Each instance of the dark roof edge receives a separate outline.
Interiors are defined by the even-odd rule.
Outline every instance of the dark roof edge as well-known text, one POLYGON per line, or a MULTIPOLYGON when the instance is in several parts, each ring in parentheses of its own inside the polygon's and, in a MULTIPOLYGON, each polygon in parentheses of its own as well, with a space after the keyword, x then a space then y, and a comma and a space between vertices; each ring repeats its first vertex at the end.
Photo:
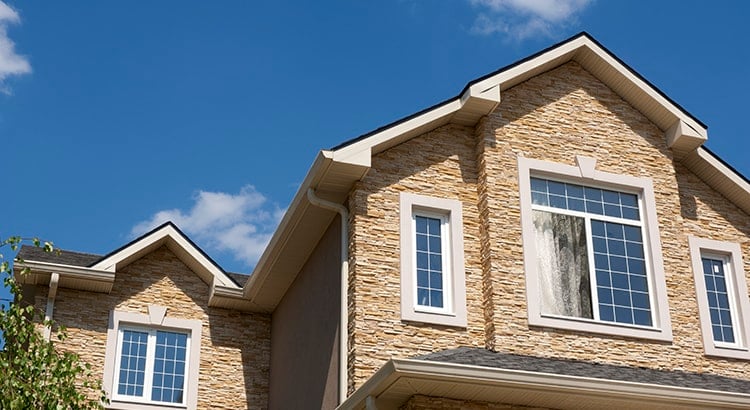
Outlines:
POLYGON ((750 185, 750 179, 739 171, 733 166, 724 160, 711 150, 704 145, 703 144, 700 148, 704 149, 706 152, 723 165, 725 166, 732 172, 750 185))
POLYGON ((589 33, 582 31, 575 35, 552 45, 542 50, 522 59, 505 66, 471 81, 466 84, 459 94, 429 107, 380 127, 376 129, 341 143, 329 149, 334 151, 353 144, 382 131, 393 127, 417 117, 438 107, 459 98, 473 85, 540 56, 564 44, 584 36, 593 42, 638 78, 643 81, 660 95, 689 117, 705 128, 709 128, 705 124, 669 97, 666 94, 605 47, 598 41, 592 37, 589 33))
POLYGON ((200 247, 194 242, 174 223, 170 220, 154 228, 129 242, 108 253, 93 263, 92 263, 86 267, 91 267, 101 261, 113 255, 134 244, 148 236, 165 227, 170 226, 176 230, 179 234, 211 263, 217 268, 237 286, 243 287, 233 278, 200 247))

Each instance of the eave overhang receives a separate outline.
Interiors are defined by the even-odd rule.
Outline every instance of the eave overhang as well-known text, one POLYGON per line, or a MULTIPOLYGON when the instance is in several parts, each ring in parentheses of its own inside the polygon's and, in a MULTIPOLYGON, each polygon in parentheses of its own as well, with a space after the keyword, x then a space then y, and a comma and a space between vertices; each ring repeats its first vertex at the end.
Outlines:
POLYGON ((94 268, 73 266, 39 261, 26 260, 15 262, 16 279, 18 283, 30 285, 49 285, 52 274, 57 273, 59 276, 57 287, 66 288, 82 290, 94 292, 109 293, 112 289, 115 277, 114 272, 94 268), (29 268, 28 274, 18 274, 22 268, 29 268))
POLYGON ((202 279, 208 285, 216 284, 222 286, 240 288, 221 268, 171 222, 167 222, 105 256, 89 267, 96 270, 112 272, 120 271, 126 266, 157 249, 162 246, 166 246, 186 265, 202 279))
POLYGON ((574 409, 652 409, 665 410, 714 408, 719 409, 741 409, 750 407, 750 394, 669 386, 663 385, 515 370, 412 359, 391 359, 337 408, 342 409, 362 409, 375 410, 398 409, 412 396, 421 395, 471 401, 510 404, 541 408, 574 409))
POLYGON ((497 108, 502 109, 501 97, 503 92, 533 77, 572 61, 576 62, 622 97, 663 131, 666 144, 671 148, 675 160, 682 161, 709 184, 716 182, 721 193, 745 202, 736 202, 747 211, 750 206, 750 189, 742 177, 728 166, 713 166, 719 162, 705 159, 701 149, 708 135, 706 126, 669 98, 587 34, 582 33, 532 56, 471 82, 455 97, 318 154, 247 283, 244 287, 244 295, 261 311, 272 312, 280 301, 335 216, 335 212, 310 206, 305 194, 310 187, 323 199, 344 204, 355 183, 368 173, 373 156, 403 142, 447 124, 475 126, 479 120, 497 108), (723 175, 711 177, 715 171, 723 175), (695 162, 696 154, 701 157, 695 162))

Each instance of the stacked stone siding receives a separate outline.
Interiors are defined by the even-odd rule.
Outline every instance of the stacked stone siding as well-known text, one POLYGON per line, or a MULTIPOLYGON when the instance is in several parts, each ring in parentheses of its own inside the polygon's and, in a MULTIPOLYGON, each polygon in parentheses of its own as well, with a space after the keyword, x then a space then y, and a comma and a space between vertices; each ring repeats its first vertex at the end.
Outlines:
POLYGON ((432 397, 420 395, 414 395, 401 408, 401 410, 553 410, 548 408, 533 407, 521 406, 508 404, 458 400, 436 397, 432 397))
MULTIPOLYGON (((202 328, 198 392, 198 409, 236 409, 245 408, 260 409, 267 408, 270 350, 270 319, 268 315, 227 310, 208 306, 208 286, 166 247, 161 247, 117 272, 112 293, 102 294, 60 288, 55 302, 54 321, 67 327, 69 337, 60 347, 79 354, 99 377, 103 377, 109 311, 116 310, 148 314, 148 305, 159 305, 167 307, 166 317, 202 320, 202 328)), ((46 291, 40 287, 36 300, 38 307, 46 304, 46 291)))
POLYGON ((674 162, 663 131, 577 63, 571 62, 504 91, 499 107, 474 128, 447 125, 374 156, 371 171, 350 194, 352 261, 351 381, 357 388, 390 357, 408 357, 461 345, 482 346, 505 352, 551 357, 560 357, 620 365, 710 373, 747 380, 750 366, 743 361, 705 357, 703 349, 687 235, 741 243, 746 273, 750 273, 750 217, 707 185, 678 162, 674 162), (528 327, 517 164, 518 155, 573 166, 577 155, 596 158, 598 170, 652 179, 654 187, 657 217, 660 231, 670 315, 674 340, 670 343, 543 328, 528 327), (469 327, 464 329, 401 322, 399 308, 399 262, 398 195, 401 191, 462 200, 469 327))
POLYGON ((350 329, 350 358, 353 369, 350 387, 358 387, 391 357, 408 357, 463 345, 485 346, 485 324, 483 307, 479 220, 477 209, 477 176, 472 129, 458 126, 445 126, 418 138, 408 141, 374 157, 371 170, 355 189, 350 199, 352 227, 351 241, 352 259, 350 266, 352 284, 351 289, 353 314, 350 329), (442 198, 458 199, 462 202, 467 298, 467 328, 458 328, 401 322, 400 310, 399 194, 403 191, 442 198))

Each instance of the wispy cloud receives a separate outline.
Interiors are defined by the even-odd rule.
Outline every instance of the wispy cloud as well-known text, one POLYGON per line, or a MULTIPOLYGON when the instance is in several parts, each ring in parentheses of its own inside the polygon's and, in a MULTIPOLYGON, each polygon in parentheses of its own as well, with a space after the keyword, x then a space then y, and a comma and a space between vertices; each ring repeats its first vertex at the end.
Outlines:
POLYGON ((593 0, 469 0, 471 4, 480 9, 479 13, 472 28, 473 33, 488 35, 496 33, 520 40, 535 36, 554 37, 556 31, 576 22, 578 14, 590 4, 593 0))
POLYGON ((247 264, 250 269, 258 260, 283 214, 284 210, 271 202, 251 185, 247 185, 235 194, 216 192, 200 191, 195 194, 193 206, 187 211, 172 209, 158 211, 149 219, 138 223, 131 229, 131 236, 136 237, 167 221, 171 221, 178 225, 181 229, 207 251, 227 252, 236 260, 247 264))
POLYGON ((21 20, 18 13, 4 2, 0 0, 0 92, 10 95, 10 89, 6 83, 6 79, 11 76, 17 75, 26 74, 31 72, 31 66, 26 57, 17 54, 15 50, 15 44, 8 36, 8 26, 12 24, 19 24, 21 20))

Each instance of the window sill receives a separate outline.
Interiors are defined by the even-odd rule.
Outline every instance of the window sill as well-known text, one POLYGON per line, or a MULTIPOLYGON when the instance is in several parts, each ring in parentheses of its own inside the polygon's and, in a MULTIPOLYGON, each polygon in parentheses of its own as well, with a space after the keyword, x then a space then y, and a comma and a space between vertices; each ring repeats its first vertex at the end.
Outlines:
POLYGON ((671 342, 673 338, 670 328, 663 329, 609 322, 596 321, 579 318, 556 316, 549 316, 543 315, 539 317, 529 317, 529 326, 545 327, 578 332, 594 333, 613 336, 618 336, 666 342, 671 342))
POLYGON ((467 328, 467 321, 465 316, 460 316, 455 314, 445 313, 424 312, 413 310, 408 312, 402 313, 402 321, 411 322, 415 322, 427 324, 432 324, 455 327, 462 328, 467 328))
POLYGON ((106 406, 107 409, 118 410, 136 410, 140 409, 151 410, 164 410, 187 409, 187 405, 183 404, 175 404, 171 405, 166 403, 158 403, 160 404, 144 402, 134 401, 113 400, 106 406))

